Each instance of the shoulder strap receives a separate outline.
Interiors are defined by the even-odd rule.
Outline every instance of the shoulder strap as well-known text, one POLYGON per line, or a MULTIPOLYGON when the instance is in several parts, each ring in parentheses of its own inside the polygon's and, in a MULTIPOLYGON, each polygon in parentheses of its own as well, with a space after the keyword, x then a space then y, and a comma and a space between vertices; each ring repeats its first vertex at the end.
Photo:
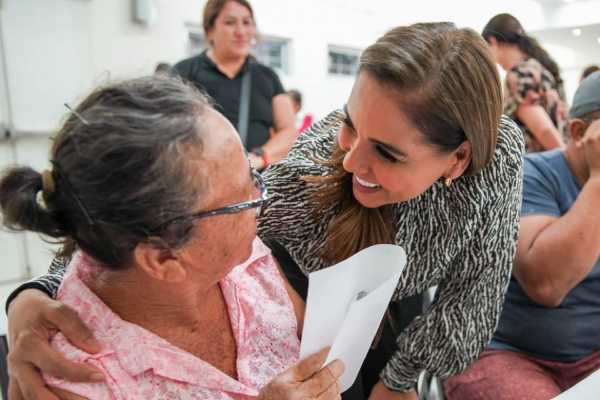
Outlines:
POLYGON ((240 97, 240 105, 238 119, 237 129, 240 136, 242 142, 245 146, 247 142, 247 138, 249 121, 249 107, 250 103, 251 83, 252 76, 251 71, 251 65, 248 65, 242 79, 242 83, 240 97))

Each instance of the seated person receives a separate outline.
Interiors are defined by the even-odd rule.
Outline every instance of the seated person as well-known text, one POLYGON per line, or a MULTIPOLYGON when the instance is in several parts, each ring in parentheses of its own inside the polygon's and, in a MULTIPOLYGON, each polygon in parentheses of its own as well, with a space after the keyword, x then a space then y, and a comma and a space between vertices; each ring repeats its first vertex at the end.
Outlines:
MULTIPOLYGON (((94 354, 79 349, 58 332, 52 339, 53 347, 72 361, 96 367, 99 382, 70 382, 45 374, 44 379, 54 392, 67 399, 235 399, 251 397, 262 399, 312 398, 335 399, 340 395, 337 380, 344 368, 338 360, 321 369, 326 350, 298 364, 302 303, 281 274, 269 250, 256 236, 256 220, 267 192, 260 176, 251 169, 238 135, 228 121, 210 106, 207 99, 194 88, 174 78, 150 76, 97 89, 70 114, 55 138, 51 156, 52 171, 39 173, 25 166, 8 170, 0 181, 0 205, 7 228, 33 231, 74 244, 75 249, 57 298, 75 311, 93 331, 102 349, 94 354)), ((48 398, 49 393, 24 393, 30 398, 48 398)), ((11 394, 18 396, 18 390, 11 387, 11 394)))
POLYGON ((296 120, 296 126, 298 130, 298 133, 302 133, 312 125, 313 121, 313 115, 309 113, 305 113, 303 117, 300 113, 303 105, 303 99, 302 95, 300 91, 296 89, 291 89, 285 93, 291 98, 292 102, 293 109, 296 120))
POLYGON ((575 95, 569 123, 571 139, 566 149, 526 155, 524 165, 524 187, 518 246, 515 265, 498 328, 490 345, 477 361, 461 374, 451 378, 445 384, 447 399, 507 400, 512 399, 545 400, 553 398, 574 385, 600 367, 600 92, 600 72, 596 72, 582 82, 575 95))

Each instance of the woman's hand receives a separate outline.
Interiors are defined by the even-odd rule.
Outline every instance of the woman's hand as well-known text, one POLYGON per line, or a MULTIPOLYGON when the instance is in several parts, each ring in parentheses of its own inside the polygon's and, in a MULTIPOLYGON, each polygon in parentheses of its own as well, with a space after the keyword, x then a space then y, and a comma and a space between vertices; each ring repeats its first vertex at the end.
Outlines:
POLYGON ((415 391, 403 392, 395 392, 390 390, 386 388, 381 379, 374 387, 369 397, 369 400, 416 400, 418 399, 417 395, 415 391))
POLYGON ((329 349, 326 348, 306 358, 282 373, 276 377, 262 389, 257 400, 299 400, 308 398, 316 400, 332 400, 341 399, 339 386, 337 382, 338 378, 343 374, 344 366, 340 360, 336 360, 321 368, 321 366, 326 359, 329 349))
POLYGON ((97 353, 100 349, 100 345, 94 338, 91 332, 72 309, 50 298, 40 290, 28 289, 19 294, 10 305, 8 312, 9 343, 8 368, 10 374, 13 398, 20 399, 20 394, 27 400, 57 400, 56 396, 45 386, 41 372, 69 381, 77 382, 82 381, 104 381, 104 376, 100 371, 85 364, 71 362, 52 347, 49 342, 53 334, 58 331, 62 332, 73 345, 89 353, 97 353))

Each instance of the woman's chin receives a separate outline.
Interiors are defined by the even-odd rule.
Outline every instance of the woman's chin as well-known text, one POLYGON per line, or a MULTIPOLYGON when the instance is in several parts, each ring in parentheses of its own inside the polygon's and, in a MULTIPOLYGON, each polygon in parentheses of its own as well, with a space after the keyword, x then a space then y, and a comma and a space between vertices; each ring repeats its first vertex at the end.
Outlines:
POLYGON ((376 208, 380 207, 385 204, 382 201, 372 194, 366 194, 354 191, 353 192, 354 198, 360 205, 366 208, 376 208))

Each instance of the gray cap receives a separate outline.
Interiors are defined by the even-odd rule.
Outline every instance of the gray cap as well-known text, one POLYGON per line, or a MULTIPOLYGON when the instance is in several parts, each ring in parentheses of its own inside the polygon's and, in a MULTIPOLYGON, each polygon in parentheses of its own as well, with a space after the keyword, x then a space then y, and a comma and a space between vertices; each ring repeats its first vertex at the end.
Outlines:
POLYGON ((578 118, 594 111, 600 110, 600 71, 596 71, 584 79, 580 84, 574 96, 572 105, 569 114, 571 118, 578 118))

